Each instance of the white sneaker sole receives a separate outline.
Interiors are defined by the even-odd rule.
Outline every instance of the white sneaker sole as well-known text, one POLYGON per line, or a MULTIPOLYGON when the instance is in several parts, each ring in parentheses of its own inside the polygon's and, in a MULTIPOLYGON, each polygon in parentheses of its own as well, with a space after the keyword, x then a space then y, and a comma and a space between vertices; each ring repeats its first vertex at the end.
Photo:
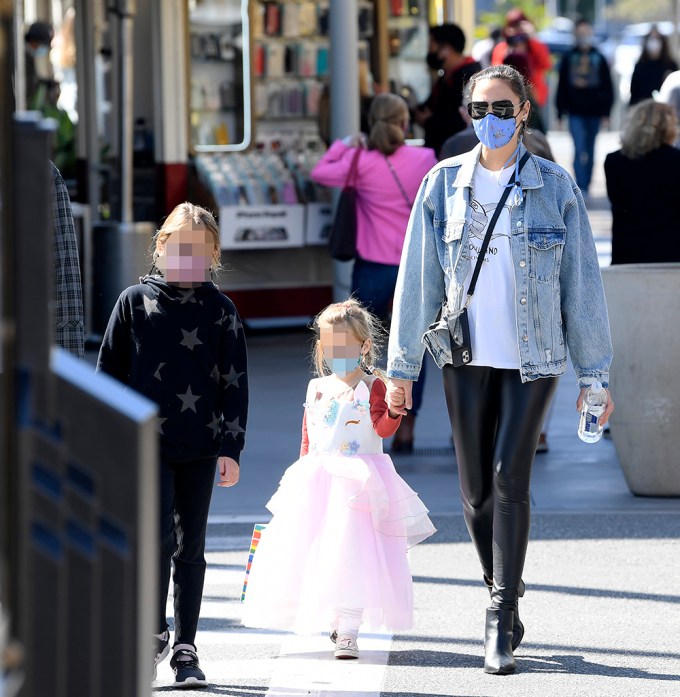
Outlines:
POLYGON ((181 689, 193 689, 197 687, 208 687, 208 681, 204 679, 205 680, 201 680, 192 677, 185 680, 181 682, 175 682, 172 686, 181 689))
POLYGON ((156 680, 157 676, 157 667, 169 654, 171 650, 170 643, 169 643, 162 652, 155 657, 154 661, 154 665, 152 678, 152 682, 156 680))
POLYGON ((351 649, 335 649, 334 655, 336 659, 359 659, 359 652, 351 649))

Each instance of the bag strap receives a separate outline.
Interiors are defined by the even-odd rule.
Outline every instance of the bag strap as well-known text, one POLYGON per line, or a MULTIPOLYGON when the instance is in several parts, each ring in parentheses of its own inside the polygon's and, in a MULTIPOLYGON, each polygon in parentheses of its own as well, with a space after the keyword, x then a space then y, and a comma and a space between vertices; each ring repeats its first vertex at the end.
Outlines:
POLYGON ((356 186, 356 180, 358 161, 363 147, 356 147, 350 167, 344 185, 343 189, 352 188, 356 186))
POLYGON ((390 170, 404 198, 408 207, 411 208, 412 204, 394 168, 387 155, 384 155, 385 159, 390 170))
MULTIPOLYGON (((465 305, 466 308, 474 292, 485 254, 489 244, 495 226, 511 190, 518 183, 513 175, 513 180, 508 184, 503 192, 489 224, 480 250, 467 293, 467 299, 465 305)), ((527 151, 519 162, 518 172, 520 172, 531 154, 527 151)))

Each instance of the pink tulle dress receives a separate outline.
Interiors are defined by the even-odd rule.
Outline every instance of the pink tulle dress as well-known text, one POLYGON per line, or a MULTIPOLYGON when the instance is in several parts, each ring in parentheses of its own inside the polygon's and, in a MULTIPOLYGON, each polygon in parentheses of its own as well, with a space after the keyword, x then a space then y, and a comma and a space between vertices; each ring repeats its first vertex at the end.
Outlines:
MULTIPOLYGON (((310 381, 305 406, 305 419, 309 443, 308 452, 285 471, 278 489, 267 505, 274 518, 263 532, 251 568, 241 621, 247 626, 307 632, 323 631, 336 626, 338 608, 363 608, 363 630, 404 630, 411 627, 413 614, 412 581, 406 550, 436 532, 423 503, 396 471, 390 457, 382 452, 382 440, 374 430, 369 399, 375 378, 369 375, 352 390, 332 375, 310 381)), ((384 396, 384 385, 378 386, 384 396)))

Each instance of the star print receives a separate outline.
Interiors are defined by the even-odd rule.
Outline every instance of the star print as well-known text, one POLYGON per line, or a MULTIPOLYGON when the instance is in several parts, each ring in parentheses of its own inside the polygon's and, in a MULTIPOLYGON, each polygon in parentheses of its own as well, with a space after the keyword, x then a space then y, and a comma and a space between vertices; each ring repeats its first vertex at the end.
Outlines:
POLYGON ((195 303, 196 301, 195 296, 194 298, 195 290, 191 289, 184 293, 180 304, 184 304, 188 302, 190 302, 195 303))
POLYGON ((160 309, 157 306, 159 300, 150 298, 145 295, 143 297, 143 305, 139 305, 134 309, 140 309, 145 311, 147 317, 155 313, 161 313, 160 309))
POLYGON ((216 438, 219 432, 220 428, 220 424, 222 419, 221 415, 217 415, 212 411, 213 421, 205 426, 209 428, 213 431, 213 438, 216 438))
POLYGON ((227 312, 223 309, 221 311, 221 317, 214 323, 217 325, 223 325, 225 321, 228 316, 227 312))
POLYGON ((183 336, 183 340, 179 343, 193 351, 194 347, 203 343, 197 336, 198 328, 197 328, 190 332, 183 329, 181 329, 183 336))
POLYGON ((182 402, 182 408, 180 413, 184 412, 185 410, 190 409, 195 413, 196 413, 195 403, 202 397, 198 395, 193 395, 191 391, 191 387, 189 386, 186 393, 176 395, 182 402))
POLYGON ((211 378, 216 382, 218 383, 220 378, 220 374, 219 369, 217 365, 215 365, 212 370, 210 374, 211 378))
POLYGON ((245 433, 244 429, 239 426, 239 416, 234 421, 230 422, 225 421, 226 431, 236 439, 238 435, 245 433))
POLYGON ((232 365, 229 371, 227 374, 223 374, 222 377, 226 383, 226 388, 227 388, 233 385, 238 389, 239 385, 239 378, 245 373, 236 371, 232 365))
POLYGON ((161 434, 161 435, 165 435, 163 429, 163 425, 166 420, 167 422, 167 418, 158 418, 157 421, 156 428, 157 432, 161 434))
POLYGON ((167 364, 165 362, 161 362, 158 366, 157 370, 155 371, 154 376, 157 380, 162 381, 162 378, 160 374, 161 369, 167 364))
POLYGON ((235 335, 237 335, 239 330, 244 325, 239 321, 238 316, 236 314, 228 316, 231 323, 229 327, 228 326, 228 331, 233 330, 235 335))

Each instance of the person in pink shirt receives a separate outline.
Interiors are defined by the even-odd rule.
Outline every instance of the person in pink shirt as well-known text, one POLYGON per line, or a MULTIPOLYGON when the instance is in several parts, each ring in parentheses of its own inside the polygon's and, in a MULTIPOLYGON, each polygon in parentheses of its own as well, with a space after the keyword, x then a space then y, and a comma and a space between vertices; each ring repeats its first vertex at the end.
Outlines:
MULTIPOLYGON (((311 176, 315 182, 328 186, 344 187, 357 147, 362 148, 357 163, 356 187, 357 193, 357 254, 352 275, 352 295, 380 319, 387 318, 394 291, 406 229, 412 205, 422 180, 438 160, 433 149, 405 145, 405 132, 408 126, 409 114, 407 103, 398 95, 387 93, 377 95, 372 102, 369 114, 370 133, 351 136, 335 141, 312 171, 311 176)), ((415 419, 422 399, 422 371, 421 379, 414 389, 414 405, 409 415, 403 419, 392 445, 392 452, 412 452, 415 419)))

